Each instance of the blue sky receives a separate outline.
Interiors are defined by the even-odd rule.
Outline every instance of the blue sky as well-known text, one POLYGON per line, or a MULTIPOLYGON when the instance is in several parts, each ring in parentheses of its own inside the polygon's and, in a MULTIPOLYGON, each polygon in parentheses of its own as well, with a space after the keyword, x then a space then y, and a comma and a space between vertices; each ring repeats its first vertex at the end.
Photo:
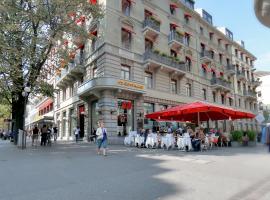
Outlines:
POLYGON ((253 7, 255 1, 251 0, 195 0, 195 8, 201 8, 205 9, 208 13, 212 15, 213 19, 214 26, 225 26, 233 32, 235 41, 242 40, 245 42, 245 48, 252 53, 257 57, 257 61, 255 63, 255 68, 258 70, 265 70, 270 71, 270 29, 262 25, 257 19, 255 15, 253 7))

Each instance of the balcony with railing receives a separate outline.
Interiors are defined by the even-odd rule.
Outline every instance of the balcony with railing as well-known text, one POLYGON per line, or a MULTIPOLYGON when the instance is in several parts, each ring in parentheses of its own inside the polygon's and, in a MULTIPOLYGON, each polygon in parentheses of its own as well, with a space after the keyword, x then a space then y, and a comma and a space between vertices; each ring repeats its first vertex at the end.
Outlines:
POLYGON ((257 93, 255 91, 249 90, 244 90, 244 96, 248 99, 256 100, 257 98, 257 93))
POLYGON ((231 88, 231 84, 230 82, 225 80, 226 79, 218 78, 212 78, 211 83, 211 84, 214 89, 226 91, 231 91, 232 87, 231 88))
POLYGON ((184 46, 184 39, 183 35, 180 34, 174 31, 173 32, 172 30, 168 36, 168 42, 170 43, 168 43, 171 48, 176 49, 184 46))
POLYGON ((144 35, 148 36, 149 37, 155 37, 160 34, 160 22, 157 20, 153 18, 149 17, 145 19, 143 23, 143 31, 144 35))
POLYGON ((261 85, 262 83, 263 82, 258 79, 257 80, 253 79, 252 78, 251 82, 254 87, 257 87, 261 85))
POLYGON ((56 85, 59 87, 63 87, 75 79, 78 78, 83 75, 84 72, 85 74, 84 62, 84 58, 83 54, 79 53, 77 54, 76 54, 74 59, 69 62, 66 67, 61 70, 61 74, 56 77, 56 85))
POLYGON ((153 67, 161 67, 165 68, 170 71, 174 71, 176 70, 182 74, 185 74, 187 70, 187 68, 186 63, 179 61, 175 58, 169 57, 164 54, 160 54, 152 51, 148 51, 143 54, 144 58, 145 64, 150 66, 153 67))
POLYGON ((214 58, 214 53, 210 51, 206 51, 206 50, 200 53, 201 62, 202 61, 204 63, 208 63, 213 62, 214 58))
POLYGON ((246 80, 245 72, 243 71, 237 70, 237 78, 240 80, 246 80))
POLYGON ((231 75, 235 74, 236 72, 235 66, 230 64, 229 63, 226 67, 226 72, 231 75))

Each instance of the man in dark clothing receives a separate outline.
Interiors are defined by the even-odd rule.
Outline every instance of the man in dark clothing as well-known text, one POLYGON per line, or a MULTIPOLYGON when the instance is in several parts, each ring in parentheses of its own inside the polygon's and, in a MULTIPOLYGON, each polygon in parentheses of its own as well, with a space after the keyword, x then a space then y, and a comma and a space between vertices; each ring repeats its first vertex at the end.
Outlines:
POLYGON ((35 147, 37 144, 38 137, 39 131, 39 130, 36 125, 32 132, 32 147, 35 143, 35 147))
POLYGON ((48 131, 46 125, 43 125, 42 129, 41 127, 41 147, 42 145, 46 146, 47 136, 48 131))

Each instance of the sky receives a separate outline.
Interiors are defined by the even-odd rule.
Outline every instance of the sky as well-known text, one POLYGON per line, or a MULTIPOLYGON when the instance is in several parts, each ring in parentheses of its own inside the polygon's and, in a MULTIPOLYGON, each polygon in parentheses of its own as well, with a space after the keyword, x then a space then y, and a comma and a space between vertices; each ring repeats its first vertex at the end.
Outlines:
POLYGON ((270 71, 270 28, 263 26, 257 19, 255 15, 254 8, 254 0, 195 0, 195 8, 202 8, 212 15, 213 21, 214 26, 226 27, 233 32, 235 41, 243 40, 245 43, 245 48, 250 52, 257 57, 257 61, 255 63, 255 69, 260 70, 270 71))

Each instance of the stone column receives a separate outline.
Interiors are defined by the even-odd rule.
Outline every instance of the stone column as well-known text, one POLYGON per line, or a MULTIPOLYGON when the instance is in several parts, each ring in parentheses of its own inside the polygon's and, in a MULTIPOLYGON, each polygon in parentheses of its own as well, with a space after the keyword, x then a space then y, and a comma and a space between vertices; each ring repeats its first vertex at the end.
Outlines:
POLYGON ((117 136, 117 119, 116 106, 117 100, 114 95, 113 92, 114 91, 106 90, 101 92, 101 97, 98 102, 100 110, 99 119, 103 121, 108 133, 108 136, 117 136))
POLYGON ((134 112, 135 116, 134 121, 134 130, 138 130, 139 128, 143 128, 143 124, 144 112, 143 105, 144 101, 143 100, 143 96, 139 96, 134 102, 134 112))
POLYGON ((66 128, 65 132, 66 140, 69 140, 69 136, 70 122, 71 124, 70 117, 70 109, 67 109, 66 112, 66 119, 65 124, 66 122, 66 128))

